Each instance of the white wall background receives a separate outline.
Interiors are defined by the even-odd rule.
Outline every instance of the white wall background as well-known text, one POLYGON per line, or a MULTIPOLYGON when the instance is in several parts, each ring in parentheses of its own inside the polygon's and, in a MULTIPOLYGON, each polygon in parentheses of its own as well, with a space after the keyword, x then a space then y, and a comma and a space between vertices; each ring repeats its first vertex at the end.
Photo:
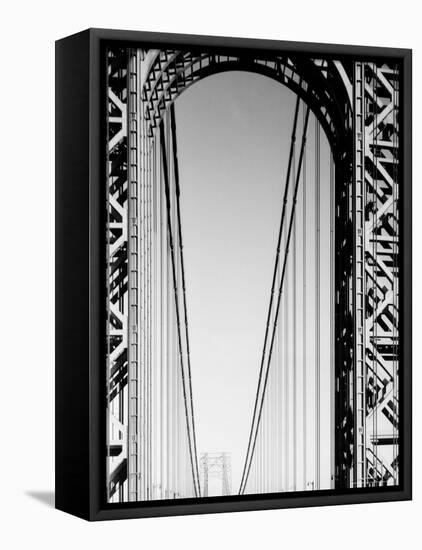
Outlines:
MULTIPOLYGON (((2 4, 1 12, 0 104, 1 176, 0 246, 2 251, 0 309, 1 336, 0 459, 0 545, 5 549, 146 548, 162 549, 227 548, 335 548, 349 549, 416 547, 420 544, 421 490, 422 477, 416 467, 421 460, 421 409, 417 398, 414 410, 414 461, 415 467, 414 502, 256 512, 113 522, 89 524, 48 507, 54 485, 54 82, 54 40, 88 27, 99 27, 387 46, 414 48, 414 97, 420 97, 422 91, 420 65, 422 42, 417 3, 411 0, 373 2, 367 1, 306 0, 295 2, 262 0, 258 3, 237 2, 233 0, 191 1, 72 0, 67 2, 17 0, 2 4)), ((420 280, 418 245, 422 236, 422 218, 415 213, 414 256, 415 281, 420 280)), ((422 204, 419 164, 414 165, 414 204, 422 204)), ((414 388, 421 387, 420 353, 414 348, 414 388)), ((414 103, 414 128, 422 124, 420 104, 414 103)), ((414 311, 421 309, 421 291, 414 288, 414 311)), ((415 158, 419 158, 421 141, 415 131, 414 148, 415 158)), ((418 341, 421 324, 415 316, 414 339, 418 341)))

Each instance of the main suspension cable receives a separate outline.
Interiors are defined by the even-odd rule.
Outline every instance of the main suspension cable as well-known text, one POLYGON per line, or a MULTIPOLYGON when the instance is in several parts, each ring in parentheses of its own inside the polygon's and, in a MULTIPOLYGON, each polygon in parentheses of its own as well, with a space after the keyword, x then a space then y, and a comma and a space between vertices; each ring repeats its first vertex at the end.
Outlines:
MULTIPOLYGON (((278 318, 285 274, 290 242, 297 199, 297 194, 299 185, 301 168, 304 152, 309 116, 309 108, 307 106, 302 137, 302 140, 295 185, 288 231, 286 242, 286 246, 278 295, 270 346, 267 363, 259 411, 256 423, 256 427, 254 436, 251 428, 250 440, 247 448, 251 448, 249 462, 245 464, 244 471, 242 477, 242 483, 239 490, 239 494, 243 494, 248 478, 256 443, 259 425, 261 417, 268 377, 278 318), (250 445, 253 439, 252 446, 250 445)), ((257 391, 256 398, 256 405, 259 396, 257 391)), ((297 110, 294 117, 297 121, 297 110)), ((291 166, 291 162, 289 162, 289 167, 291 166)))
POLYGON ((196 478, 197 471, 197 465, 195 468, 192 447, 192 436, 190 427, 186 389, 184 369, 182 341, 181 334, 179 305, 174 248, 172 228, 170 202, 169 179, 166 148, 164 132, 164 124, 161 120, 160 127, 160 142, 163 166, 167 215, 167 223, 172 267, 173 287, 175 299, 175 304, 177 331, 178 342, 181 367, 182 382, 183 394, 188 435, 189 450, 192 472, 194 486, 195 496, 199 496, 199 479, 196 478))
POLYGON ((171 130, 172 138, 175 182, 177 217, 177 226, 179 243, 181 267, 182 287, 184 315, 187 361, 191 416, 195 466, 197 475, 199 496, 201 496, 201 492, 199 480, 200 479, 198 467, 197 450, 195 424, 195 420, 193 404, 193 398, 191 374, 191 364, 190 347, 187 310, 186 290, 183 246, 181 222, 180 203, 180 194, 179 171, 178 163, 176 125, 174 103, 172 103, 170 109, 171 130))
POLYGON ((299 95, 296 102, 290 148, 287 173, 286 176, 283 200, 283 204, 280 224, 277 245, 275 262, 271 290, 270 299, 267 317, 263 348, 255 400, 254 408, 252 418, 251 430, 248 443, 244 466, 239 491, 240 494, 245 481, 246 470, 251 448, 252 436, 255 424, 259 398, 259 394, 262 381, 262 377, 265 360, 265 355, 273 305, 274 294, 278 269, 282 234, 284 223, 290 180, 290 175, 293 157, 294 147, 296 139, 296 132, 298 115, 300 100, 299 95))

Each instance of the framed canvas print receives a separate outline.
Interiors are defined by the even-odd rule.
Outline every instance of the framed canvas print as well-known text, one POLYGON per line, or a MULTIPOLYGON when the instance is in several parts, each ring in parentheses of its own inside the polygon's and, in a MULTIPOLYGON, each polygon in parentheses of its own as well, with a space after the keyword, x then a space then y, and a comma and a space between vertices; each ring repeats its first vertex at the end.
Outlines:
POLYGON ((91 520, 411 499, 411 50, 91 29, 56 42, 56 508, 91 520))

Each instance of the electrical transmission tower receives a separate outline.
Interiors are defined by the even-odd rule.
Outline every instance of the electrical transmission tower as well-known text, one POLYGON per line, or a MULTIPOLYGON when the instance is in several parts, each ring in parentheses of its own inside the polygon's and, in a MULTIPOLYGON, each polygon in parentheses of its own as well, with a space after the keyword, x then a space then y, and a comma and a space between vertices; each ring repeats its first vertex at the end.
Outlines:
POLYGON ((231 494, 231 460, 230 453, 222 452, 220 453, 202 453, 200 463, 201 461, 201 468, 203 484, 203 496, 209 496, 209 478, 216 478, 221 480, 221 496, 227 496, 231 494))

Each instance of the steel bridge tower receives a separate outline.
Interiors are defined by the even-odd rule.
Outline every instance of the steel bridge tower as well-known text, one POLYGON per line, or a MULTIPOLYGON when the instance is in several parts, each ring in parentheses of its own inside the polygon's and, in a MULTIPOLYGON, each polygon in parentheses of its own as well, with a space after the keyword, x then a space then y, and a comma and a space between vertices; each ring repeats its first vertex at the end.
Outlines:
POLYGON ((221 480, 221 496, 227 496, 231 494, 231 458, 230 453, 223 452, 221 453, 203 453, 200 460, 202 476, 202 489, 204 497, 209 496, 209 478, 215 478, 221 480))

